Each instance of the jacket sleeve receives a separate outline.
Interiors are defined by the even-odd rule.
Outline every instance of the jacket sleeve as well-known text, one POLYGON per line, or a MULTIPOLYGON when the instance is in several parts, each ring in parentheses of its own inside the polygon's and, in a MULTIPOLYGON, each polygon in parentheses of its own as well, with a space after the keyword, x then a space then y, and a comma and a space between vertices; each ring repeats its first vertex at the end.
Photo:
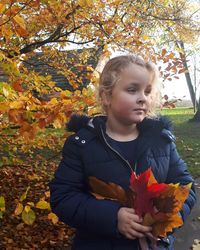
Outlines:
POLYGON ((183 221, 185 220, 187 216, 190 212, 196 201, 196 198, 194 186, 194 181, 192 177, 188 172, 186 163, 181 159, 177 151, 175 144, 172 142, 170 146, 170 164, 167 179, 167 183, 180 183, 181 185, 185 185, 189 183, 192 183, 192 187, 191 189, 188 197, 184 204, 182 209, 181 212, 180 211, 183 221))
POLYGON ((80 152, 79 146, 74 143, 71 135, 66 142, 63 149, 63 157, 60 163, 58 168, 55 173, 54 179, 49 183, 50 191, 50 202, 52 210, 59 218, 63 222, 73 227, 78 229, 90 231, 93 233, 95 233, 116 237, 120 236, 117 230, 117 214, 120 207, 120 204, 116 202, 108 200, 98 200, 88 192, 85 178, 84 177, 83 165, 81 161, 80 152))

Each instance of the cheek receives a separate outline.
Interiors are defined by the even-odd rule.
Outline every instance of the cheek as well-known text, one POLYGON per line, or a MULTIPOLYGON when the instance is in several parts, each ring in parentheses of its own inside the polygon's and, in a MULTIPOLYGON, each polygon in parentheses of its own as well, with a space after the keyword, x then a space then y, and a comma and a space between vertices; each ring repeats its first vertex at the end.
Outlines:
POLYGON ((121 110, 121 112, 125 112, 131 110, 129 109, 133 107, 135 102, 134 99, 135 98, 129 98, 131 97, 124 95, 126 96, 124 96, 121 98, 117 100, 116 99, 115 105, 114 105, 117 110, 118 108, 119 113, 121 110))

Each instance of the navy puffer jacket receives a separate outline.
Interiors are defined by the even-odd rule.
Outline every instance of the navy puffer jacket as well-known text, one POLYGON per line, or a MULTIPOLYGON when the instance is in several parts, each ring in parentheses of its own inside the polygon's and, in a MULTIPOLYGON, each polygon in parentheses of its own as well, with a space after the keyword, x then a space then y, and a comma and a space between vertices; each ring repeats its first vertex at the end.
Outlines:
MULTIPOLYGON (((67 138, 63 150, 63 157, 53 179, 50 183, 50 188, 51 196, 50 201, 53 212, 56 213, 60 220, 69 225, 77 229, 75 238, 72 249, 77 250, 134 250, 138 249, 138 240, 129 240, 118 233, 117 226, 117 214, 120 207, 119 203, 109 200, 98 200, 89 193, 89 188, 87 180, 89 176, 94 176, 106 182, 113 182, 121 186, 126 190, 129 186, 129 180, 131 171, 130 167, 120 154, 120 153, 111 147, 106 140, 105 133, 105 125, 106 117, 99 116, 94 118, 74 116, 70 122, 68 128, 75 133, 67 138)), ((133 170, 138 174, 142 173, 151 166, 153 172, 158 182, 171 183, 179 183, 183 185, 193 182, 192 176, 188 173, 186 165, 177 152, 174 142, 174 137, 170 130, 170 124, 165 118, 155 119, 146 118, 138 126, 139 134, 135 165, 133 170)), ((196 200, 194 189, 192 188, 181 212, 181 215, 184 221, 191 210, 196 200)), ((167 238, 160 241, 160 249, 173 249, 172 244, 173 238, 170 234, 167 238)))

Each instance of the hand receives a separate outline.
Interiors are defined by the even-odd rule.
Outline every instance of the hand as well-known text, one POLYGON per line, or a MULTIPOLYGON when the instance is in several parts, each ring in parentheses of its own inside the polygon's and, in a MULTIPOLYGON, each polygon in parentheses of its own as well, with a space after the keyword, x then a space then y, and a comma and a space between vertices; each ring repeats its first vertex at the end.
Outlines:
POLYGON ((142 222, 142 218, 141 218, 136 214, 134 209, 130 208, 123 207, 119 209, 118 214, 118 228, 119 232, 125 236, 126 238, 131 239, 141 238, 146 236, 146 234, 150 233, 152 229, 150 228, 152 227, 145 226, 141 224, 142 222))

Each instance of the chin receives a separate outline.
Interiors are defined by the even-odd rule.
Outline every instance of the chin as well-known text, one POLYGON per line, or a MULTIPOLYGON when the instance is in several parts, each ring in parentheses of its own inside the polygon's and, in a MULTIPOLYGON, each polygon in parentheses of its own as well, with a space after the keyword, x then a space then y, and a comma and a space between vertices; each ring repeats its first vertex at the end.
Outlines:
POLYGON ((134 123, 139 123, 143 121, 145 117, 146 116, 142 116, 134 119, 134 123))

